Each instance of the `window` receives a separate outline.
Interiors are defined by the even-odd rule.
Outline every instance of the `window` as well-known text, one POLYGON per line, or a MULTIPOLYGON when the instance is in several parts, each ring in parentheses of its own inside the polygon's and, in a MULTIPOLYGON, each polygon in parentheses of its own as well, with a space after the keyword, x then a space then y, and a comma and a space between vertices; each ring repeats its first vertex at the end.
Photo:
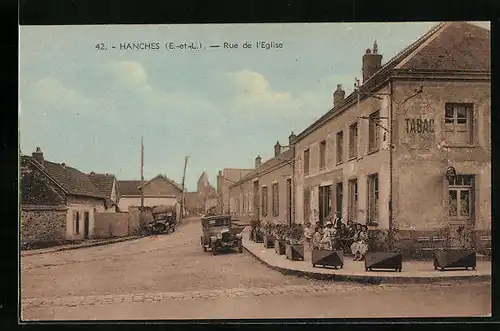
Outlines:
POLYGON ((310 192, 307 188, 305 191, 304 189, 303 200, 303 208, 304 218, 304 222, 308 222, 311 221, 310 218, 310 192))
POLYGON ((263 186, 262 189, 262 216, 267 216, 268 206, 268 193, 267 186, 263 186))
POLYGON ((272 199, 273 197, 272 204, 272 209, 273 215, 274 217, 279 216, 279 188, 278 183, 273 183, 272 186, 272 199))
POLYGON ((337 150, 337 163, 342 163, 343 161, 343 132, 341 131, 339 132, 338 132, 336 136, 337 150))
POLYGON ((73 213, 74 221, 74 234, 79 234, 80 224, 80 213, 78 211, 74 211, 73 213))
POLYGON ((247 210, 246 209, 247 204, 246 206, 246 195, 245 192, 242 196, 243 213, 244 214, 246 214, 247 210))
POLYGON ((306 149, 304 152, 304 174, 308 174, 309 172, 309 154, 309 149, 306 149))
POLYGON ((322 169, 325 167, 326 159, 326 141, 321 141, 319 147, 319 168, 322 169))
POLYGON ((355 123, 349 126, 349 158, 356 158, 357 156, 357 150, 358 132, 358 128, 357 123, 355 123))
POLYGON ((447 103, 445 106, 445 139, 450 142, 457 143, 472 143, 472 115, 473 105, 469 104, 447 103))
POLYGON ((341 214, 342 216, 342 210, 343 192, 343 184, 344 183, 340 182, 336 184, 336 212, 341 214))
POLYGON ((458 175, 449 179, 449 216, 454 219, 464 219, 462 220, 470 219, 471 215, 472 199, 472 192, 474 180, 474 177, 470 175, 458 175))
POLYGON ((357 216, 358 204, 358 184, 356 179, 352 179, 354 180, 349 180, 348 192, 349 196, 348 205, 348 219, 351 220, 356 221, 357 216))
POLYGON ((324 219, 330 215, 331 211, 331 186, 320 186, 319 189, 319 220, 321 225, 323 225, 324 219))
POLYGON ((368 177, 368 224, 378 224, 378 211, 379 193, 379 189, 378 174, 375 174, 368 177))
POLYGON ((379 125, 380 112, 376 111, 369 116, 369 146, 368 151, 371 152, 377 151, 379 148, 379 140, 380 142, 379 130, 378 123, 379 125))

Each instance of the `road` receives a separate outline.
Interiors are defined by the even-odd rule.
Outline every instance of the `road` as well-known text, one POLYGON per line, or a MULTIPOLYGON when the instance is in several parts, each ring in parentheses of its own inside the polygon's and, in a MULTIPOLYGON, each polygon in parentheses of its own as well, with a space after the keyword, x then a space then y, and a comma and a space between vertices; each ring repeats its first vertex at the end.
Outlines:
POLYGON ((153 236, 111 245, 22 257, 21 264, 22 320, 114 320, 157 319, 270 318, 324 318, 392 317, 488 316, 491 311, 491 287, 489 282, 460 282, 433 284, 381 285, 369 285, 354 283, 321 281, 285 275, 266 267, 246 252, 221 254, 214 256, 200 248, 200 226, 197 221, 182 225, 174 234, 153 236))

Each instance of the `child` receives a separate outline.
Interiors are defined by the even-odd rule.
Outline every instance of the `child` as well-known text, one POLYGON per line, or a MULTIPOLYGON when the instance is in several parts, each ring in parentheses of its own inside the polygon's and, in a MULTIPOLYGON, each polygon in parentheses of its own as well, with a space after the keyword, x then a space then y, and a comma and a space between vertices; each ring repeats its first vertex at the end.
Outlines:
POLYGON ((306 223, 305 226, 304 232, 304 236, 306 243, 306 248, 309 252, 311 250, 312 246, 312 240, 314 233, 310 223, 306 223))
POLYGON ((321 244, 322 236, 320 232, 320 228, 318 227, 316 227, 314 231, 313 240, 313 249, 315 250, 319 250, 321 246, 321 244))

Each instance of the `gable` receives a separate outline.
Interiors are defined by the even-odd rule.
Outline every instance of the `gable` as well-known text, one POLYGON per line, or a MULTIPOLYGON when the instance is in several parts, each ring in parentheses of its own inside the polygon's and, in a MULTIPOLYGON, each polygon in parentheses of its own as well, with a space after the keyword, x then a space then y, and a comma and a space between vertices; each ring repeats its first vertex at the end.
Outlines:
POLYGON ((66 194, 59 188, 44 174, 30 163, 25 160, 21 160, 20 187, 20 198, 21 204, 38 205, 58 205, 65 204, 66 200, 66 194))
POLYGON ((144 184, 144 195, 174 195, 176 196, 181 194, 181 190, 170 181, 161 176, 159 176, 144 184))

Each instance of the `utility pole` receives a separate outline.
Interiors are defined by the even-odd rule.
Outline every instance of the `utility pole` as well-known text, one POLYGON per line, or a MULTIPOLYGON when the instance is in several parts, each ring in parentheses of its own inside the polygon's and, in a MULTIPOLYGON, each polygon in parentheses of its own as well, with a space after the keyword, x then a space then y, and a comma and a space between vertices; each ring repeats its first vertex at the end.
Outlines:
POLYGON ((185 159, 183 174, 182 181, 182 188, 181 205, 180 218, 182 221, 183 215, 184 217, 185 198, 185 178, 187 165, 189 156, 186 156, 185 159))
POLYGON ((144 181, 144 148, 143 137, 141 137, 141 202, 140 219, 140 223, 142 226, 143 222, 143 218, 144 200, 144 193, 143 189, 144 181))

